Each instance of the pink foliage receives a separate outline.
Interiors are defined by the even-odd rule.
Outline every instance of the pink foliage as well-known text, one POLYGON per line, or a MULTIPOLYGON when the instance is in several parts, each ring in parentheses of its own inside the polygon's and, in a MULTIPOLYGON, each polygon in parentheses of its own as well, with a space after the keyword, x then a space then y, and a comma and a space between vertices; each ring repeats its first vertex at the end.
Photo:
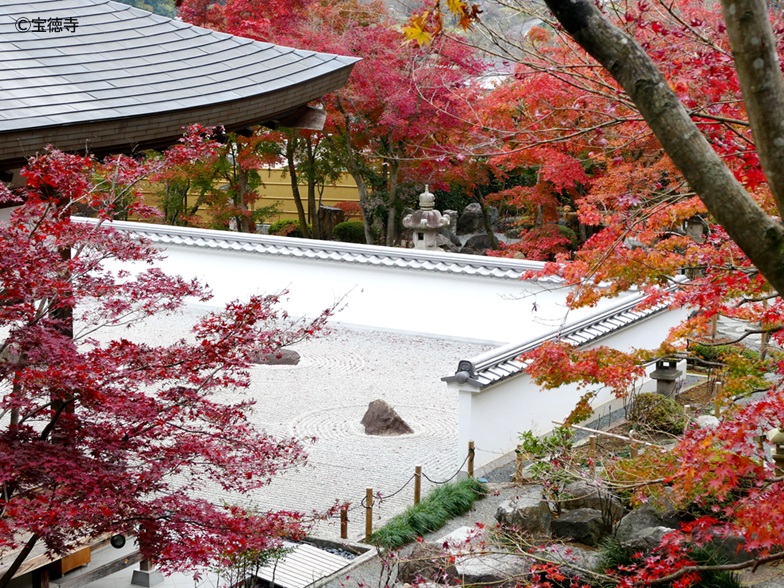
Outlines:
MULTIPOLYGON (((30 160, 24 172, 29 184, 21 191, 26 201, 0 229, 0 325, 6 338, 0 343, 0 380, 4 388, 0 411, 13 413, 13 422, 0 432, 0 548, 14 548, 31 533, 52 554, 65 554, 79 542, 108 533, 137 534, 143 555, 170 570, 187 569, 219 560, 240 549, 274 547, 282 536, 300 536, 304 519, 296 513, 251 513, 194 497, 205 486, 243 495, 264 486, 279 470, 305 461, 303 446, 295 439, 277 439, 253 428, 246 417, 251 402, 227 403, 213 399, 214 391, 248 385, 250 360, 256 352, 268 353, 319 332, 331 311, 310 322, 291 322, 278 307, 278 295, 257 296, 203 317, 193 329, 191 342, 181 339, 171 344, 139 343, 120 337, 103 346, 89 336, 94 330, 134 322, 177 311, 189 297, 207 301, 210 293, 200 284, 162 273, 154 265, 160 254, 150 244, 113 229, 108 219, 95 224, 73 223, 66 211, 77 201, 103 193, 105 197, 91 200, 92 205, 111 203, 114 190, 136 181, 144 166, 121 156, 99 164, 92 159, 51 150, 30 160), (105 261, 135 262, 138 273, 114 272, 105 266, 105 261)), ((112 212, 104 207, 98 217, 109 219, 112 212)))

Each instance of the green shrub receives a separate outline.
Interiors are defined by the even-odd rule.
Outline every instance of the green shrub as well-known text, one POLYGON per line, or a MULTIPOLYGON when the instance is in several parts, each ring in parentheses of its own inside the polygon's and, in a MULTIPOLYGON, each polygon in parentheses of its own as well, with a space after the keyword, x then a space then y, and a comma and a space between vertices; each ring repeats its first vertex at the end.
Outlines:
POLYGON ((727 367, 723 378, 725 399, 731 397, 748 395, 758 389, 765 389, 769 387, 769 383, 764 377, 780 359, 774 349, 769 351, 769 357, 763 359, 758 352, 740 345, 721 345, 713 346, 697 343, 690 348, 696 356, 704 360, 715 363, 722 363, 727 367))
POLYGON ((611 537, 605 537, 598 546, 599 560, 596 570, 602 572, 606 570, 614 570, 637 563, 633 556, 637 550, 622 545, 615 539, 611 537))
POLYGON ((700 359, 710 362, 717 363, 722 361, 722 356, 726 354, 734 351, 734 347, 726 345, 709 345, 698 343, 694 343, 690 345, 690 350, 700 359))
MULTIPOLYGON (((731 571, 723 570, 714 570, 701 573, 699 585, 702 588, 742 588, 742 585, 737 574, 731 571)), ((695 547, 690 554, 696 564, 704 566, 716 566, 729 564, 730 562, 720 555, 715 548, 709 545, 695 547)))
POLYGON ((477 496, 477 493, 484 494, 484 487, 470 478, 471 482, 466 481, 464 484, 446 484, 439 486, 432 491, 429 497, 432 501, 442 506, 445 510, 448 517, 454 517, 462 515, 470 509, 477 496), (470 488, 465 488, 467 484, 470 488))
POLYGON ((678 434, 683 432, 686 421, 684 410, 675 400, 657 393, 641 393, 635 396, 629 415, 629 420, 646 429, 667 433, 678 434))
POLYGON ((361 221, 347 221, 336 224, 333 229, 333 238, 338 241, 350 243, 359 243, 363 244, 366 242, 364 230, 364 223, 361 221))
POLYGON ((572 429, 565 427, 558 427, 549 435, 545 437, 537 437, 530 431, 526 431, 520 434, 520 449, 525 457, 532 461, 529 470, 530 476, 542 485, 548 499, 555 503, 557 512, 561 513, 561 502, 559 498, 565 485, 574 480, 573 471, 577 457, 573 451, 574 433, 572 429))
POLYGON ((418 537, 441 528, 449 519, 467 513, 476 499, 486 494, 486 486, 471 477, 460 482, 444 484, 436 488, 418 504, 410 507, 373 533, 369 539, 370 543, 390 549, 395 549, 413 541, 418 537))
POLYGON ((567 226, 558 224, 556 226, 560 235, 569 239, 570 243, 569 247, 572 249, 576 249, 579 244, 579 240, 577 235, 572 229, 567 226))

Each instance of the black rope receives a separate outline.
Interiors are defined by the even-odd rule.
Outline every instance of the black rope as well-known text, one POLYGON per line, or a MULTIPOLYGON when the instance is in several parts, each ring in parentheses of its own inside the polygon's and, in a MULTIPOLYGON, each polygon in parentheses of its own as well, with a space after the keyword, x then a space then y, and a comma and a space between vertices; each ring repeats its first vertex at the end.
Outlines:
MULTIPOLYGON (((420 475, 433 484, 438 485, 442 485, 447 483, 454 479, 460 472, 471 456, 476 451, 476 447, 474 450, 469 452, 464 460, 453 475, 443 481, 437 481, 432 479, 423 471, 420 475)), ((397 491, 385 496, 378 495, 378 504, 382 503, 383 501, 393 497, 405 489, 416 476, 414 473, 397 491)), ((362 508, 366 509, 371 508, 366 503, 366 496, 355 506, 345 509, 346 513, 362 508)))
MULTIPOLYGON (((378 505, 384 501, 398 494, 407 487, 410 482, 415 478, 416 474, 413 474, 404 484, 403 486, 396 491, 386 496, 378 495, 378 505)), ((360 505, 365 508, 371 508, 366 505, 366 501, 367 496, 364 496, 360 502, 360 505)))
POLYGON ((471 452, 469 452, 464 461, 458 468, 456 472, 449 478, 443 481, 438 481, 434 480, 429 477, 422 471, 422 476, 426 479, 432 483, 436 485, 442 485, 448 483, 458 475, 462 469, 462 467, 466 464, 468 460, 471 455, 471 452))

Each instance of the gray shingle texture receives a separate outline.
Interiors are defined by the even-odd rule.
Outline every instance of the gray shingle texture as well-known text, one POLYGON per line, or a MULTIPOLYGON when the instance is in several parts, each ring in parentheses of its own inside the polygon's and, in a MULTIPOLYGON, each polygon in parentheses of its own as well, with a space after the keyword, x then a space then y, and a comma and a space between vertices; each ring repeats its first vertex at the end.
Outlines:
POLYGON ((0 133, 42 127, 161 113, 231 101, 270 93, 295 85, 317 80, 323 76, 352 66, 356 58, 293 49, 223 34, 145 12, 120 3, 103 0, 5 0, 0 6, 0 133), (75 31, 39 32, 16 29, 20 19, 47 19, 72 17, 76 23, 75 31))
POLYGON ((585 346, 615 332, 643 321, 657 314, 667 311, 669 304, 665 301, 643 309, 639 308, 644 296, 640 295, 631 301, 570 326, 562 330, 558 330, 532 341, 521 343, 514 343, 491 350, 469 360, 461 360, 455 374, 441 378, 446 382, 470 383, 475 387, 481 389, 498 383, 508 378, 523 374, 527 364, 518 359, 524 354, 537 348, 545 342, 558 340, 577 347, 585 346))
MULTIPOLYGON (((520 280, 525 272, 543 268, 541 262, 482 256, 471 256, 435 251, 418 250, 285 237, 219 231, 162 225, 115 221, 112 226, 116 229, 131 232, 152 242, 164 246, 171 245, 204 249, 246 251, 262 255, 289 258, 318 259, 327 261, 360 265, 393 267, 402 269, 507 280, 520 280)), ((93 220, 74 217, 74 222, 93 223, 93 220)), ((559 283, 556 278, 539 280, 559 283)))

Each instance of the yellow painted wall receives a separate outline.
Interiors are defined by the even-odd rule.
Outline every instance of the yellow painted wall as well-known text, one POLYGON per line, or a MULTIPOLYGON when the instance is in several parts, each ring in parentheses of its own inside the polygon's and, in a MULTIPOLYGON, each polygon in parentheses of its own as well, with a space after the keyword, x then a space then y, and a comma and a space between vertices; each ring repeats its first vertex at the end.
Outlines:
MULTIPOLYGON (((279 213, 271 217, 267 222, 273 222, 279 220, 294 220, 298 219, 296 207, 292 193, 289 175, 283 170, 273 169, 271 170, 261 170, 260 174, 263 184, 258 189, 260 196, 255 205, 258 208, 274 205, 278 207, 279 213)), ((322 206, 334 206, 339 202, 349 201, 358 202, 359 196, 356 184, 350 174, 343 174, 333 186, 329 184, 325 186, 321 200, 322 206)), ((150 187, 142 190, 148 203, 154 206, 158 204, 154 189, 150 187)), ((300 194, 307 214, 308 205, 307 200, 307 184, 299 184, 300 194)), ((204 209, 199 211, 198 216, 207 220, 207 216, 204 209)))
MULTIPOLYGON (((270 220, 282 220, 297 219, 297 211, 292 193, 289 175, 281 170, 262 170, 260 174, 264 185, 257 190, 262 195, 255 205, 259 207, 269 206, 278 203, 279 214, 270 220)), ((342 174, 335 184, 325 186, 321 201, 322 206, 333 206, 339 202, 348 201, 359 202, 359 196, 356 184, 350 174, 342 174)), ((307 184, 300 184, 299 189, 307 215, 307 184)), ((318 191, 316 195, 318 202, 318 191)))

